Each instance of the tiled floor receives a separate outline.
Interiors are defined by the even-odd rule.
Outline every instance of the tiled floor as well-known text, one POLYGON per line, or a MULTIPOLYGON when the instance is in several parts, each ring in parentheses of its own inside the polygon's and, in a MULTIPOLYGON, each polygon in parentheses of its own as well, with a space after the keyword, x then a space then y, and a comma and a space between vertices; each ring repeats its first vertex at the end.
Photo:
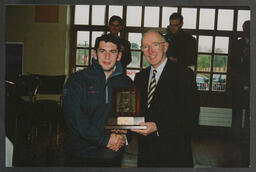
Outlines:
MULTIPOLYGON (((247 139, 240 140, 235 140, 222 137, 211 136, 200 136, 202 137, 197 137, 193 139, 192 145, 194 162, 194 167, 197 168, 225 167, 248 167, 249 152, 248 147, 249 147, 247 139)), ((137 139, 136 137, 129 145, 123 158, 123 167, 126 168, 132 167, 136 167, 137 161, 137 139)))

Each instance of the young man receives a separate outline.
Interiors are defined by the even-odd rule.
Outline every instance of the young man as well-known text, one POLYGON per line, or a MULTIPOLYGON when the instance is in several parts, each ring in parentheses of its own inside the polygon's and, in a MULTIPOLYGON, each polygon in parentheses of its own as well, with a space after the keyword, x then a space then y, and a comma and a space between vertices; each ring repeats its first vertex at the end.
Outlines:
POLYGON ((130 47, 131 45, 129 41, 119 37, 118 34, 123 28, 123 21, 119 16, 115 16, 115 15, 110 18, 108 26, 109 28, 110 34, 118 38, 120 42, 121 46, 121 50, 122 54, 121 60, 120 60, 124 69, 125 71, 127 66, 131 61, 131 52, 130 47))
POLYGON ((111 115, 112 105, 112 89, 119 87, 130 87, 132 83, 131 79, 125 75, 123 75, 122 65, 119 61, 121 57, 119 40, 111 35, 104 35, 97 38, 95 43, 94 58, 92 64, 88 69, 77 72, 71 75, 64 87, 62 96, 63 102, 64 117, 66 122, 68 131, 66 148, 67 152, 67 166, 105 167, 121 167, 121 162, 123 149, 121 148, 125 142, 125 135, 111 133, 104 129, 108 115, 111 115))
POLYGON ((196 82, 192 70, 178 63, 174 63, 167 58, 166 53, 168 48, 168 44, 160 33, 151 29, 143 35, 142 42, 142 52, 151 65, 147 68, 136 74, 135 79, 135 86, 141 90, 141 110, 146 122, 139 124, 147 126, 147 130, 131 130, 139 134, 138 167, 193 167, 191 144, 191 137, 192 131, 196 126, 199 113, 199 96, 197 90, 196 82))
POLYGON ((169 47, 167 52, 167 56, 169 57, 171 61, 180 63, 186 66, 194 66, 196 63, 197 56, 196 41, 194 37, 187 33, 182 29, 183 23, 183 16, 179 13, 173 13, 169 18, 170 23, 167 29, 167 33, 165 36, 166 41, 168 42, 170 46, 169 47))

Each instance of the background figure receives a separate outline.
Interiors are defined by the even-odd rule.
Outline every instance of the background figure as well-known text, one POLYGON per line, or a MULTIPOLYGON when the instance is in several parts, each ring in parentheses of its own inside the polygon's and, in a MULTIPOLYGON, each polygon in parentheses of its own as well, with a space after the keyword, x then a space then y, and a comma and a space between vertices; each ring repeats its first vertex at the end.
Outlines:
POLYGON ((110 34, 118 38, 120 42, 121 49, 122 55, 121 60, 120 60, 122 65, 124 69, 125 72, 126 70, 127 65, 131 62, 131 52, 130 47, 131 45, 129 41, 119 37, 118 34, 123 28, 124 27, 123 22, 123 21, 119 16, 115 16, 115 15, 110 18, 108 26, 109 28, 110 34))
POLYGON ((232 121, 233 131, 234 136, 238 138, 239 140, 238 136, 245 134, 249 137, 249 101, 250 79, 250 21, 248 20, 243 23, 243 33, 242 38, 235 40, 233 44, 232 43, 231 62, 232 84, 232 95, 233 117, 232 121), (243 121, 242 116, 244 110, 245 112, 245 123, 244 127, 247 128, 246 133, 242 133, 242 126, 243 128, 242 121, 243 121))
POLYGON ((167 53, 167 57, 169 57, 171 61, 176 62, 178 62, 186 66, 191 66, 196 64, 197 54, 196 45, 196 41, 194 37, 187 33, 182 29, 183 23, 183 16, 179 13, 173 13, 169 18, 169 22, 170 22, 169 26, 167 28, 167 33, 165 36, 166 41, 169 43, 169 47, 167 53))
POLYGON ((147 122, 139 124, 147 126, 147 130, 131 130, 139 134, 138 167, 192 167, 193 163, 191 141, 192 132, 195 128, 198 122, 199 110, 199 96, 194 75, 192 70, 179 63, 175 63, 168 59, 166 55, 168 44, 159 32, 152 30, 144 33, 142 40, 142 50, 145 57, 151 65, 147 68, 136 74, 135 79, 135 86, 140 89, 141 103, 141 112, 147 122), (154 97, 151 99, 151 94, 154 97))
POLYGON ((119 61, 121 57, 119 41, 111 35, 104 35, 97 38, 95 42, 92 65, 87 69, 72 74, 69 78, 63 89, 63 95, 62 93, 64 117, 67 125, 67 141, 66 145, 67 157, 66 166, 72 166, 101 167, 121 167, 123 148, 126 139, 125 135, 111 133, 103 128, 105 127, 108 116, 112 115, 112 88, 127 87, 132 86, 132 80, 127 76, 123 74, 122 65, 119 61))

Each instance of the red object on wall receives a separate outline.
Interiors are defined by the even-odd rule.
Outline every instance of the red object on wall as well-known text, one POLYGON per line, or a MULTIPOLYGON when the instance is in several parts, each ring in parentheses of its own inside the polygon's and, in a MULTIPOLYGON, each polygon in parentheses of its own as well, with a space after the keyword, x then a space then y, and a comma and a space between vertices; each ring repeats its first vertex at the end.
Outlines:
POLYGON ((39 5, 41 6, 35 6, 35 22, 42 23, 58 23, 59 13, 59 6, 45 6, 39 5))

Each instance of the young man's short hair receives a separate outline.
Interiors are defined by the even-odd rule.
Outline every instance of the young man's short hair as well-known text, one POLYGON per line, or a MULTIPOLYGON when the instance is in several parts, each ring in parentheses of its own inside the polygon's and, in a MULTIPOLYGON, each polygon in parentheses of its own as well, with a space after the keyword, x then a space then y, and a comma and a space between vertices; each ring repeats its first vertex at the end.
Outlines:
POLYGON ((117 45, 118 52, 121 50, 120 43, 119 39, 116 37, 110 34, 105 34, 101 36, 96 38, 94 49, 96 52, 99 47, 100 41, 109 42, 113 43, 113 44, 117 45))
POLYGON ((183 23, 183 16, 179 13, 172 13, 169 18, 169 23, 171 20, 175 20, 179 19, 180 23, 183 23))
POLYGON ((112 22, 117 21, 119 22, 122 27, 123 25, 123 19, 122 21, 121 17, 115 15, 111 17, 109 21, 109 26, 112 22))

